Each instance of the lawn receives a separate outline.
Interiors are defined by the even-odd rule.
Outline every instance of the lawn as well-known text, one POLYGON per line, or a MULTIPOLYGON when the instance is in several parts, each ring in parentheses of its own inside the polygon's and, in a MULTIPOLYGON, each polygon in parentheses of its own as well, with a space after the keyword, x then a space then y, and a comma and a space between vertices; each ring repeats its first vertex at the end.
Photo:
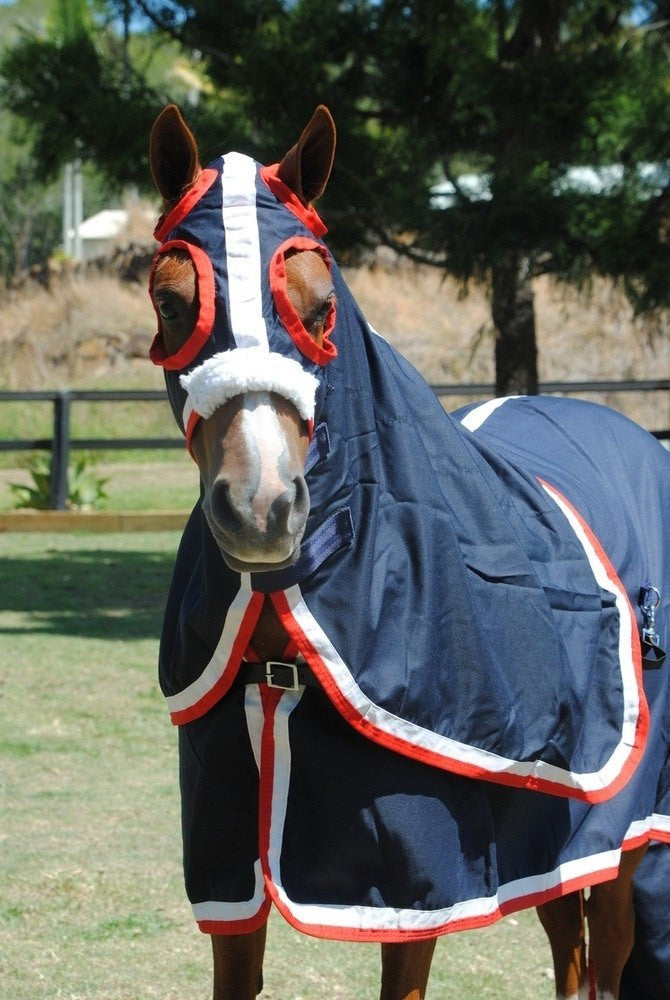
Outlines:
MULTIPOLYGON (((0 995, 12 1000, 150 1000, 208 1000, 210 978, 209 943, 194 925, 182 889, 175 735, 156 684, 155 665, 163 602, 178 537, 174 534, 0 534, 0 713, 2 885, 0 891, 0 995)), ((438 943, 429 992, 429 1000, 548 1000, 553 997, 548 946, 533 914, 524 912, 481 931, 451 935, 438 943)), ((271 918, 263 1000, 318 1000, 377 996, 378 947, 321 941, 298 935, 277 916, 271 918)))

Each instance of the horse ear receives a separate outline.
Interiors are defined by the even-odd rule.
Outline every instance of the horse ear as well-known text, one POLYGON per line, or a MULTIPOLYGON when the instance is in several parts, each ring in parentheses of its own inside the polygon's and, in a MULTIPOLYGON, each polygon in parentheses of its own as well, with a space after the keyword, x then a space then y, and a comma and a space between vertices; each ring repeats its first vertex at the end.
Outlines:
POLYGON ((281 161, 278 172, 280 179, 306 204, 319 197, 324 191, 329 178, 333 163, 336 143, 336 131, 333 119, 328 109, 323 105, 319 105, 298 140, 281 161))
POLYGON ((197 144, 193 135, 183 119, 177 105, 171 104, 164 108, 155 121, 151 132, 149 149, 151 170, 155 185, 167 206, 175 204, 192 184, 200 172, 197 144))

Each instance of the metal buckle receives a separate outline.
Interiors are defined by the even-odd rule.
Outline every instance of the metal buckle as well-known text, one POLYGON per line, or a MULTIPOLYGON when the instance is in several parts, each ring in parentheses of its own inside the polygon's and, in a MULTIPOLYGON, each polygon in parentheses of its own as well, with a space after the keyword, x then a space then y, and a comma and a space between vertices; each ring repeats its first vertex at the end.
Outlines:
POLYGON ((265 665, 265 676, 268 687, 291 691, 298 691, 300 686, 299 681, 298 669, 296 664, 279 661, 267 661, 265 665), (290 672, 290 678, 287 683, 283 683, 274 677, 274 672, 276 669, 290 672))

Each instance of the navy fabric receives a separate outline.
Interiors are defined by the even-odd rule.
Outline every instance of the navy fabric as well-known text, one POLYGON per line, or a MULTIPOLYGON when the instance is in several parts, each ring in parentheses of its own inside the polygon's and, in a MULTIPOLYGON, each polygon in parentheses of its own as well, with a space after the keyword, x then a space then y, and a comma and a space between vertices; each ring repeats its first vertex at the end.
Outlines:
MULTIPOLYGON (((662 842, 652 842, 634 878, 635 936, 633 951, 624 970, 621 987, 620 1000, 660 1000, 670 995, 670 921, 668 913, 668 895, 670 888, 670 842, 667 838, 662 842)), ((670 756, 668 756, 660 778, 657 796, 656 813, 661 816, 670 817, 670 756)), ((666 745, 670 744, 670 702, 666 708, 662 737, 666 745)))
MULTIPOLYGON (((483 433, 472 435, 444 412, 423 380, 388 344, 369 330, 335 268, 339 312, 335 336, 340 355, 321 372, 322 397, 316 416, 329 427, 330 454, 307 474, 311 503, 306 539, 343 506, 350 510, 356 540, 298 582, 306 607, 323 628, 364 695, 387 712, 455 741, 520 761, 540 760, 578 772, 598 771, 619 739, 622 708, 618 653, 618 614, 609 595, 597 583, 563 514, 534 478, 543 473, 574 502, 599 535, 625 580, 633 604, 643 582, 667 579, 667 541, 651 541, 670 492, 667 455, 655 440, 622 418, 613 432, 596 425, 609 422, 604 409, 577 402, 555 401, 567 424, 545 447, 573 472, 522 464, 512 447, 506 453, 483 433), (624 456, 632 448, 641 489, 637 492, 624 465, 610 448, 619 439, 624 456), (582 450, 577 432, 591 421, 594 443, 582 450)), ((200 643, 198 628, 220 632, 226 594, 236 593, 235 575, 219 565, 213 603, 197 589, 179 597, 184 628, 177 642, 173 617, 161 653, 161 678, 165 693, 172 694, 200 676, 215 645, 200 643)), ((520 440, 542 442, 540 430, 530 432, 522 425, 529 402, 516 401, 496 411, 492 421, 520 419, 520 440)), ((539 427, 556 427, 555 417, 538 420, 539 427)), ((668 611, 658 610, 658 625, 664 629, 668 611)), ((179 560, 202 559, 183 548, 179 560)))
POLYGON ((634 949, 623 973, 620 996, 620 1000, 661 1000, 670 994, 670 922, 668 918, 668 889, 670 885, 670 846, 666 843, 652 843, 636 875, 634 882, 634 902, 636 917, 634 949))
MULTIPOLYGON (((215 310, 212 328, 204 345, 192 360, 181 369, 166 369, 165 376, 168 395, 175 418, 183 433, 183 411, 187 394, 179 382, 180 377, 198 366, 215 354, 242 346, 236 341, 232 326, 227 293, 229 281, 225 231, 222 225, 223 205, 222 180, 226 158, 220 157, 207 167, 214 175, 212 182, 188 213, 163 235, 163 242, 182 241, 205 252, 212 265, 214 277, 215 310)), ((260 244, 262 274, 268 274, 271 259, 278 247, 289 238, 307 238, 324 246, 305 225, 276 198, 257 173, 256 182, 256 200, 259 213, 263 219, 263 238, 260 244)), ((262 311, 269 350, 299 361, 307 370, 316 373, 320 367, 305 358, 288 335, 280 319, 267 281, 263 291, 262 311)))
MULTIPOLYGON (((656 619, 661 645, 669 646, 670 540, 661 530, 670 505, 670 457, 651 436, 603 407, 568 400, 514 399, 486 412, 472 407, 448 416, 420 375, 369 327, 333 264, 338 317, 332 338, 339 354, 323 368, 304 358, 279 319, 267 284, 268 264, 280 242, 308 232, 258 178, 256 188, 261 273, 269 349, 298 360, 320 378, 315 417, 317 433, 306 476, 312 501, 302 557, 291 572, 244 578, 225 567, 197 503, 180 545, 161 638, 160 682, 180 731, 185 866, 188 892, 202 929, 231 933, 260 921, 270 897, 296 926, 324 936, 386 940, 426 936, 487 923, 501 914, 615 873, 620 848, 654 833, 660 777, 667 762, 668 669, 645 672, 643 682, 650 715, 646 752, 645 699, 638 707, 621 661, 639 654, 639 588, 650 583, 664 594, 656 619), (254 601, 269 593, 285 626, 324 687, 284 693, 230 687, 245 647, 237 638, 253 625, 254 601), (537 478, 544 478, 568 500, 614 566, 638 620, 631 622, 616 593, 598 578, 575 527, 537 478)), ((230 340, 224 243, 216 183, 169 236, 202 246, 214 261, 218 300, 213 335, 189 368, 236 343, 230 340)), ((174 372, 166 375, 178 421, 185 401, 174 372)))

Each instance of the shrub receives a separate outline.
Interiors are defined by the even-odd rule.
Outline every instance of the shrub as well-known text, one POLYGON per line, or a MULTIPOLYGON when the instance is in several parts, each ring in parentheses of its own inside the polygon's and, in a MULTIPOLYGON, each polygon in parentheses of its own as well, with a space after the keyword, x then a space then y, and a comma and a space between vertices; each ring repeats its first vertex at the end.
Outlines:
MULTIPOLYGON (((75 459, 68 470, 68 488, 67 505, 70 510, 89 510, 101 507, 108 494, 103 489, 108 480, 96 474, 93 468, 97 460, 89 456, 82 454, 75 459)), ((28 508, 44 510, 50 508, 50 458, 45 455, 38 455, 30 459, 28 468, 33 480, 33 485, 11 483, 10 488, 16 499, 15 508, 28 508)))

